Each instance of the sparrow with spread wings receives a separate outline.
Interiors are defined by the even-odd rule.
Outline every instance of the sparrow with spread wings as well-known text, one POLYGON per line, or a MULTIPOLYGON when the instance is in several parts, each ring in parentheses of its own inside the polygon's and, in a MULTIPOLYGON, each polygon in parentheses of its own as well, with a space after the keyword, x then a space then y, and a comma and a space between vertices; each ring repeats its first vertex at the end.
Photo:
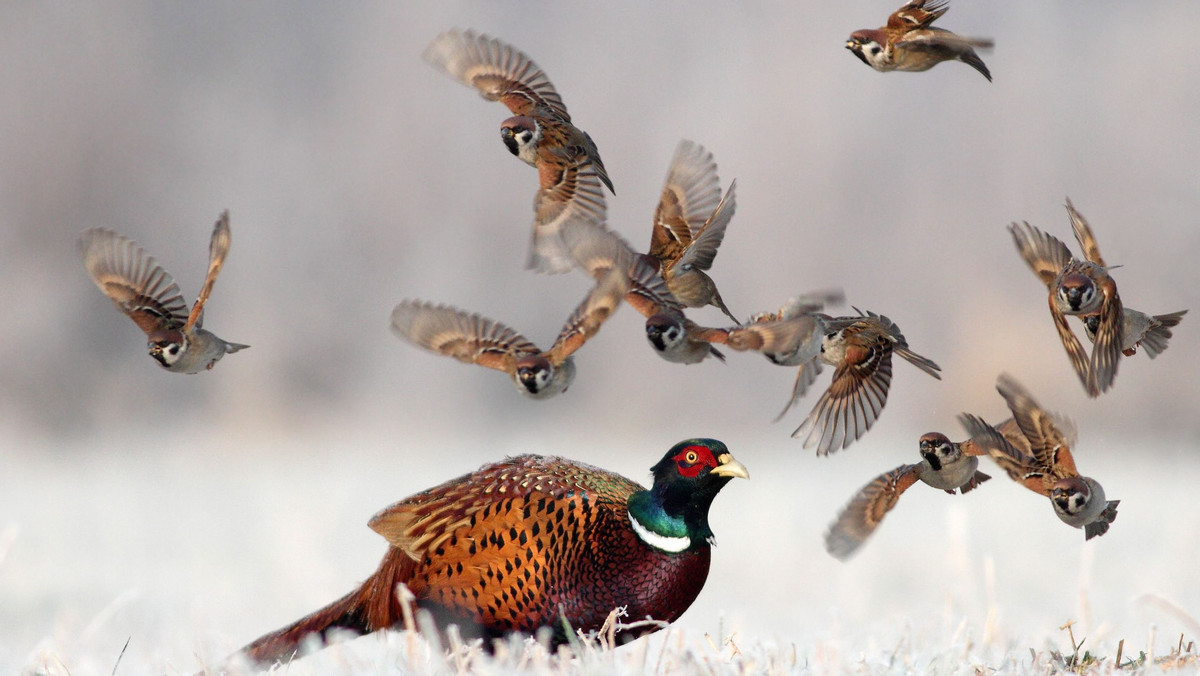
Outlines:
POLYGON ((527 267, 543 272, 560 273, 571 269, 570 258, 561 241, 560 231, 564 223, 576 220, 605 221, 605 207, 602 183, 612 192, 612 185, 595 144, 588 134, 574 125, 560 96, 545 74, 527 55, 498 39, 472 31, 451 30, 439 35, 424 52, 425 60, 455 79, 478 90, 485 99, 502 102, 514 115, 501 123, 501 138, 510 152, 538 170, 539 186, 534 203, 535 221, 527 267))
POLYGON ((833 380, 804 421, 791 435, 795 438, 804 438, 804 448, 816 447, 817 455, 826 455, 847 447, 870 429, 886 404, 892 377, 892 354, 897 354, 931 376, 940 380, 940 368, 935 362, 912 351, 898 326, 888 317, 855 309, 860 316, 841 317, 815 316, 820 321, 820 342, 814 355, 802 362, 811 352, 803 353, 794 361, 800 365, 791 398, 780 417, 803 396, 820 371, 822 363, 835 367, 833 380))
POLYGON ((941 62, 951 60, 962 61, 982 74, 988 81, 992 80, 990 72, 974 48, 992 48, 993 40, 962 36, 930 25, 948 11, 948 2, 935 0, 912 0, 890 15, 886 25, 876 29, 864 29, 853 32, 844 45, 858 58, 877 71, 926 71, 941 62))
POLYGON ((178 287, 170 274, 133 241, 108 229, 94 228, 83 232, 78 243, 87 270, 100 290, 147 335, 149 354, 165 369, 172 372, 193 374, 210 369, 226 354, 244 349, 249 346, 224 340, 202 327, 204 309, 229 250, 231 242, 229 215, 225 210, 216 222, 210 241, 210 256, 207 274, 197 299, 189 312, 178 287))
POLYGON ((884 517, 893 509, 903 493, 919 481, 951 494, 967 493, 991 477, 978 470, 978 456, 987 454, 971 439, 961 442, 952 442, 944 434, 933 432, 922 435, 919 441, 919 448, 922 459, 919 463, 902 465, 877 477, 862 487, 839 514, 825 535, 825 547, 829 553, 840 560, 849 559, 876 530, 884 517))
POLYGON ((708 274, 736 207, 734 180, 722 197, 716 164, 712 155, 701 145, 685 140, 680 142, 674 154, 654 218, 649 254, 659 261, 663 278, 675 299, 686 307, 701 308, 710 305, 717 307, 736 323, 740 323, 726 306, 714 282, 708 274))
POLYGON ((1009 225, 1009 229, 1020 255, 1049 290, 1048 303, 1057 331, 1072 364, 1089 396, 1095 397, 1112 387, 1121 355, 1132 356, 1139 345, 1145 346, 1147 354, 1152 357, 1166 349, 1172 328, 1178 324, 1186 310, 1154 317, 1124 307, 1115 282, 1101 254, 1089 224, 1068 199, 1066 205, 1075 236, 1084 254, 1083 260, 1076 259, 1062 241, 1026 223, 1009 225), (1075 315, 1083 321, 1086 334, 1093 344, 1090 356, 1067 323, 1067 315, 1075 315))
POLYGON ((391 327, 396 335, 418 346, 439 354, 507 373, 521 394, 537 400, 549 398, 567 390, 575 378, 576 370, 572 355, 592 337, 619 306, 630 284, 624 269, 613 269, 598 279, 597 283, 568 319, 552 347, 543 351, 516 331, 499 322, 451 307, 412 300, 404 300, 393 309, 391 327))
POLYGON ((1037 403, 1023 386, 1008 374, 1001 374, 997 380, 997 389, 1004 398, 1014 418, 998 429, 989 425, 980 417, 965 413, 959 416, 960 422, 976 442, 1015 481, 1032 491, 1049 499, 1058 518, 1071 527, 1084 529, 1086 540, 1104 534, 1116 517, 1119 500, 1108 501, 1102 486, 1093 478, 1081 475, 1076 468, 1071 448, 1076 442, 1076 430, 1071 420, 1049 414, 1037 403))
POLYGON ((724 328, 704 327, 684 316, 683 308, 667 287, 653 258, 636 252, 617 234, 593 224, 577 223, 564 229, 564 238, 577 265, 588 274, 597 278, 615 268, 628 270, 631 283, 624 300, 646 318, 645 327, 647 339, 657 354, 666 361, 687 364, 698 363, 711 356, 724 361, 724 356, 714 345, 723 345, 737 351, 755 350, 769 356, 793 353, 801 343, 810 342, 817 325, 811 317, 794 317, 724 328))

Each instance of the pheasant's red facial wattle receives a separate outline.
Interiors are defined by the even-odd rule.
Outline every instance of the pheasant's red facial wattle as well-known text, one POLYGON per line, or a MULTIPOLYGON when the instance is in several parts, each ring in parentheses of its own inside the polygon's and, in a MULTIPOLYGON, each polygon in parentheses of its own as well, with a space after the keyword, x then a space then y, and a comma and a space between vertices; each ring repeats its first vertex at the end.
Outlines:
POLYGON ((684 447, 674 458, 679 473, 686 478, 695 478, 705 469, 715 468, 718 464, 712 453, 711 449, 698 445, 684 447))

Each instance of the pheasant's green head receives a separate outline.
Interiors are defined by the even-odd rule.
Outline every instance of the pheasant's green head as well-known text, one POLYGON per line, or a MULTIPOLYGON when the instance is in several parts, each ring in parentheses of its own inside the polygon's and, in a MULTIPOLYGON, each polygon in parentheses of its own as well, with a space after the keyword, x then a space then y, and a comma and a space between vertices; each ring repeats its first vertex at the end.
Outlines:
POLYGON ((678 552, 709 542, 712 536, 707 517, 710 506, 717 493, 734 477, 749 478, 748 470, 730 454, 724 443, 714 439, 698 438, 679 442, 652 468, 654 483, 650 490, 633 494, 628 501, 632 526, 641 539, 651 546, 665 551, 678 552))

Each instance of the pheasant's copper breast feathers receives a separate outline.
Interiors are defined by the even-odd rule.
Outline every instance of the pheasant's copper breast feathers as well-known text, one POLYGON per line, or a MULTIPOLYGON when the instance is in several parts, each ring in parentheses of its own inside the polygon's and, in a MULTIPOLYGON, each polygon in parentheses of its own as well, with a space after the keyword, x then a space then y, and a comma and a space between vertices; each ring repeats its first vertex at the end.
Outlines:
POLYGON ((920 476, 920 464, 911 464, 898 467, 875 478, 861 489, 841 511, 825 536, 825 545, 828 552, 840 560, 845 560, 855 553, 872 534, 889 511, 893 509, 901 494, 917 482, 920 476))
POLYGON ((1027 264, 1044 284, 1051 290, 1061 272, 1073 258, 1068 248, 1063 242, 1027 223, 1019 224, 1013 223, 1009 227, 1018 251, 1027 264))
POLYGON ((642 486, 605 470, 556 458, 522 456, 489 466, 409 498, 378 513, 369 525, 417 563, 417 574, 407 582, 417 596, 454 613, 471 618, 500 636, 507 631, 531 632, 540 626, 554 625, 559 612, 565 612, 576 624, 597 625, 611 609, 598 600, 625 593, 631 602, 638 598, 637 585, 645 583, 636 558, 654 559, 641 551, 629 522, 625 501, 642 486), (617 564, 625 575, 611 569, 617 564))
POLYGON ((570 117, 561 98, 545 74, 527 55, 498 39, 471 31, 450 30, 440 35, 428 46, 423 55, 426 61, 464 84, 476 88, 485 99, 503 102, 515 115, 548 116, 570 123, 570 117))
POLYGON ((148 335, 157 331, 183 328, 188 318, 187 306, 173 278, 135 242, 108 229, 94 228, 84 232, 79 239, 79 247, 84 259, 85 266, 96 285, 128 316, 148 335))
POLYGON ((405 300, 397 305, 393 311, 391 321, 392 330, 400 337, 418 346, 466 363, 472 363, 510 373, 517 356, 540 354, 540 350, 522 335, 505 325, 474 313, 470 313, 448 306, 413 300, 405 300))

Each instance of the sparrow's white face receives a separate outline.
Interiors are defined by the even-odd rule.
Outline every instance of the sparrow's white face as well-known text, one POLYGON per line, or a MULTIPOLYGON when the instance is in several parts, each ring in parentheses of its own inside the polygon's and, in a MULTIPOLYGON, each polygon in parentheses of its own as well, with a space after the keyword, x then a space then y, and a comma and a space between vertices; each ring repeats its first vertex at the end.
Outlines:
POLYGON ((511 153, 530 165, 536 165, 538 146, 543 136, 540 126, 536 121, 528 117, 518 116, 509 119, 502 123, 501 130, 502 139, 511 153))
POLYGON ((647 320, 646 325, 647 338, 657 352, 668 352, 677 346, 684 340, 685 330, 679 322, 661 315, 655 315, 647 320))
POLYGON ((841 363, 845 357, 845 347, 844 330, 838 330, 838 331, 827 333, 822 340, 821 349, 821 359, 827 363, 834 365, 841 363))
POLYGON ((864 31, 860 31, 851 35, 844 46, 866 64, 877 70, 885 70, 887 59, 884 47, 879 41, 864 31))
POLYGON ((932 433, 922 437, 919 443, 921 456, 930 464, 934 471, 940 471, 946 465, 951 464, 961 457, 961 452, 943 435, 932 433))
POLYGON ((165 368, 169 368, 179 360, 187 349, 188 345, 188 339, 183 333, 173 330, 156 332, 150 336, 147 345, 150 356, 154 358, 165 368))
POLYGON ((523 393, 535 396, 544 392, 554 379, 555 369, 549 361, 541 357, 529 357, 519 361, 516 370, 516 380, 523 389, 523 393))
POLYGON ((1058 481, 1052 488, 1050 496, 1055 512, 1063 522, 1077 528, 1083 527, 1096 519, 1105 508, 1106 501, 1101 486, 1092 480, 1081 477, 1073 477, 1058 481))
POLYGON ((1081 274, 1071 274, 1063 277, 1058 286, 1057 290, 1058 302, 1064 312, 1080 312, 1093 310, 1099 305, 1096 285, 1091 278, 1081 274))

